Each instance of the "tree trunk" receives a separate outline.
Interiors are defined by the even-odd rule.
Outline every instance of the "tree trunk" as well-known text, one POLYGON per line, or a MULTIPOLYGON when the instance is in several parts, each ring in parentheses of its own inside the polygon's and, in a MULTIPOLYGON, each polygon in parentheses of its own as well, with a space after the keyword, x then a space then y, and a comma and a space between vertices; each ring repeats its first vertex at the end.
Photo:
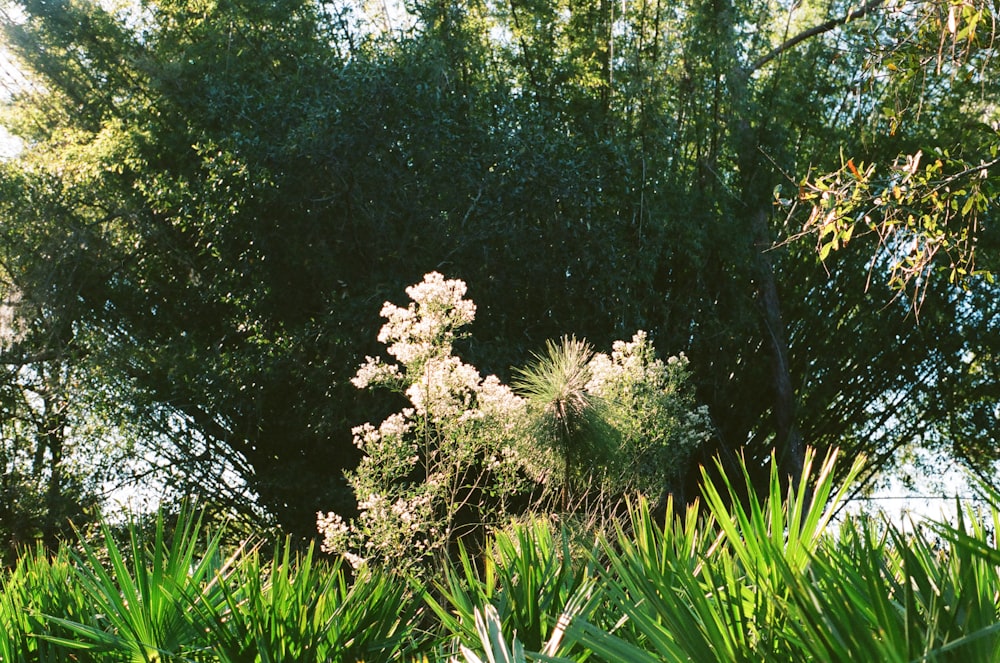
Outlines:
POLYGON ((66 511, 64 502, 62 462, 67 425, 65 395, 61 372, 62 366, 58 364, 48 369, 50 373, 45 380, 45 388, 43 396, 43 412, 41 420, 41 428, 38 432, 40 440, 37 446, 47 448, 49 455, 49 475, 46 490, 46 513, 44 518, 42 536, 45 546, 53 550, 58 544, 58 534, 62 526, 66 511))
POLYGON ((804 462, 804 445, 796 424, 796 400, 788 360, 788 346, 773 265, 768 252, 772 245, 768 222, 769 210, 758 207, 752 211, 751 223, 756 255, 756 265, 758 276, 757 292, 771 356, 771 366, 774 394, 772 413, 776 436, 775 444, 781 469, 795 487, 800 484, 804 462))
POLYGON ((785 326, 782 318, 779 293, 770 254, 773 244, 769 222, 771 211, 770 191, 773 187, 771 172, 761 157, 757 132, 747 117, 749 104, 748 85, 750 71, 738 67, 732 77, 732 101, 736 117, 732 128, 740 171, 741 197, 747 217, 747 226, 754 254, 758 304, 760 308, 770 359, 773 392, 772 417, 775 433, 775 449, 780 468, 796 490, 801 482, 804 460, 804 444, 796 424, 796 400, 788 358, 789 352, 785 326))

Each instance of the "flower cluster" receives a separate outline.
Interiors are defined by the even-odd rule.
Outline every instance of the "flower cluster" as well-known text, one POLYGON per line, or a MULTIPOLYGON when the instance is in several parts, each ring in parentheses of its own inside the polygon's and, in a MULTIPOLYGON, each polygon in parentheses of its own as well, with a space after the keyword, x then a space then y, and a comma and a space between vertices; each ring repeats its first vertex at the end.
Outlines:
POLYGON ((353 568, 358 569, 364 564, 365 560, 351 551, 352 540, 351 527, 345 522, 341 516, 333 512, 317 512, 317 529, 325 536, 320 548, 325 552, 343 554, 345 558, 353 568))
POLYGON ((439 273, 433 272, 426 275, 422 283, 407 287, 406 292, 413 302, 405 309, 386 301, 380 313, 387 321, 380 330, 378 337, 379 342, 388 345, 387 352, 405 366, 415 366, 432 357, 450 355, 457 330, 474 321, 476 308, 474 303, 463 298, 467 289, 466 284, 460 280, 447 280, 439 273))

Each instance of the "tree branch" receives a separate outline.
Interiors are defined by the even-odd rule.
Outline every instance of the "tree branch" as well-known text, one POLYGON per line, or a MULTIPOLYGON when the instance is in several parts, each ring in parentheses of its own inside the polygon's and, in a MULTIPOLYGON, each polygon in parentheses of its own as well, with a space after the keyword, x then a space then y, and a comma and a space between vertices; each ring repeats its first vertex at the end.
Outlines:
POLYGON ((856 20, 865 16, 875 9, 884 4, 885 0, 872 0, 860 7, 852 10, 842 17, 831 19, 821 24, 798 33, 753 62, 750 67, 748 73, 754 72, 772 60, 804 41, 812 37, 829 31, 852 20, 856 20))

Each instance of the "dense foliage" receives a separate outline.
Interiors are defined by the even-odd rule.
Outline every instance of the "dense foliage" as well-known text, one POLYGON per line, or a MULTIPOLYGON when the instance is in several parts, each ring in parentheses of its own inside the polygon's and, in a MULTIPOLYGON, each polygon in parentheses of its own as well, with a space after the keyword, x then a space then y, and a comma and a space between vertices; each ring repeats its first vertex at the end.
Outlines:
POLYGON ((369 3, 298 0, 148 0, 120 4, 82 0, 19 0, 3 4, 4 53, 21 73, 4 75, 6 128, 21 141, 21 151, 0 163, 0 272, 3 380, 0 390, 5 494, 16 495, 1 527, 15 539, 56 538, 66 517, 86 513, 104 483, 149 475, 170 495, 200 494, 256 523, 276 523, 300 537, 314 536, 317 510, 355 514, 355 495, 344 474, 362 460, 350 430, 398 410, 399 401, 369 399, 349 382, 366 355, 377 354, 378 305, 433 270, 464 279, 478 305, 476 325, 455 347, 465 361, 505 383, 550 341, 574 335, 602 349, 642 328, 662 352, 688 357, 698 400, 707 406, 714 437, 695 460, 717 454, 731 471, 742 453, 757 491, 766 491, 771 452, 793 482, 801 471, 804 445, 869 454, 868 478, 903 458, 908 445, 936 446, 984 472, 996 458, 997 299, 994 284, 971 273, 995 263, 996 64, 991 3, 921 0, 885 3, 743 1, 424 0, 369 13, 369 3), (133 464, 113 463, 125 476, 97 473, 118 452, 133 464), (820 253, 808 242, 782 242, 804 231, 818 233, 820 253), (902 296, 891 277, 913 286, 902 296))
MULTIPOLYGON (((174 529, 159 523, 151 533, 128 527, 126 544, 106 527, 100 540, 62 546, 55 556, 30 552, 0 577, 0 659, 6 663, 37 661, 198 661, 209 663, 244 661, 529 661, 846 661, 993 661, 1000 651, 996 595, 1000 588, 1000 556, 991 540, 1000 522, 1000 496, 993 492, 987 512, 965 511, 956 524, 926 522, 903 527, 867 515, 834 519, 846 491, 835 489, 835 457, 816 463, 808 452, 800 490, 781 491, 778 469, 771 470, 767 496, 742 506, 730 499, 745 480, 706 485, 706 507, 661 520, 651 515, 644 500, 632 505, 617 530, 586 540, 544 519, 521 522, 497 533, 481 557, 461 553, 436 581, 405 583, 390 567, 365 565, 351 573, 339 562, 317 560, 310 551, 293 555, 285 545, 267 556, 249 543, 234 549, 221 544, 220 531, 202 529, 197 511, 184 509, 174 529)), ((855 475, 864 464, 857 458, 846 474, 855 475)))

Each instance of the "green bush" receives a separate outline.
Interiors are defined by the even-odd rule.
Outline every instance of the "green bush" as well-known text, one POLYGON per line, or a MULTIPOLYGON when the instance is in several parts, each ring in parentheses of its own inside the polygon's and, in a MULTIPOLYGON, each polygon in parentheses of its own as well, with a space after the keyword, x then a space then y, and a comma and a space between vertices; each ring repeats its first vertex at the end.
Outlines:
POLYGON ((72 637, 73 631, 60 624, 47 620, 44 615, 58 615, 74 622, 96 625, 99 619, 95 614, 92 603, 75 582, 75 573, 68 548, 62 547, 50 557, 42 547, 22 553, 14 568, 4 573, 0 586, 0 661, 15 663, 33 661, 71 661, 66 649, 58 640, 72 637))
POLYGON ((421 602, 400 578, 373 570, 351 575, 339 561, 316 560, 312 548, 295 555, 287 543, 266 563, 255 547, 242 546, 224 555, 221 530, 210 532, 202 524, 201 512, 187 506, 170 529, 163 514, 158 514, 153 532, 134 521, 126 526, 128 541, 120 545, 108 523, 101 523, 102 538, 98 544, 81 540, 75 550, 65 545, 50 560, 42 550, 26 553, 0 583, 0 663, 114 662, 294 663, 350 661, 395 661, 417 653, 426 637, 416 631, 421 602))
MULTIPOLYGON (((553 535, 553 526, 540 518, 524 523, 518 523, 496 533, 482 557, 476 560, 462 547, 455 563, 444 570, 443 577, 427 594, 427 601, 440 622, 442 638, 476 650, 481 644, 482 610, 489 608, 489 615, 505 633, 516 633, 519 642, 532 651, 545 651, 551 655, 567 656, 574 648, 563 640, 563 633, 569 621, 578 616, 589 616, 595 609, 600 598, 596 585, 596 568, 590 554, 576 555, 565 528, 553 535)), ((579 655, 582 648, 574 647, 579 655)))
MULTIPOLYGON (((727 478, 719 489, 706 483, 706 515, 691 509, 685 518, 655 524, 643 504, 632 511, 631 530, 606 543, 605 593, 621 613, 623 622, 614 632, 580 619, 570 629, 571 636, 607 660, 651 661, 863 661, 878 662, 998 660, 1000 656, 1000 557, 991 541, 1000 517, 994 506, 988 528, 975 519, 963 518, 955 525, 936 523, 906 531, 865 517, 849 517, 837 527, 831 524, 847 488, 833 490, 833 455, 815 473, 810 453, 801 486, 783 495, 775 462, 768 497, 740 502, 740 493, 727 478)), ((848 476, 854 478, 864 460, 857 459, 848 476)))
POLYGON ((221 584, 224 601, 202 600, 198 606, 202 628, 219 663, 239 663, 243 661, 265 661, 271 663, 329 663, 363 661, 374 663, 401 660, 414 646, 418 607, 405 582, 386 573, 366 568, 352 578, 342 569, 342 561, 317 560, 311 545, 303 554, 293 554, 287 541, 268 563, 254 549, 236 560, 232 571, 221 584))

